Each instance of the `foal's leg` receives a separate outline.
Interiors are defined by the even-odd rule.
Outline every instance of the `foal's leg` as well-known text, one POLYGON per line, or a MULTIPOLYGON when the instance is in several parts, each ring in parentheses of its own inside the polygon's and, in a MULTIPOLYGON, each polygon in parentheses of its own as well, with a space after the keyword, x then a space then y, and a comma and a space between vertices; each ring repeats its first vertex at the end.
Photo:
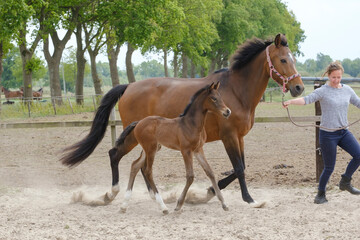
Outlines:
POLYGON ((224 201, 224 199, 221 192, 215 179, 215 176, 211 168, 206 159, 202 148, 198 150, 200 151, 194 153, 195 156, 206 174, 209 178, 211 182, 216 195, 221 203, 224 210, 227 211, 229 210, 224 201))
POLYGON ((152 165, 153 165, 155 155, 158 149, 157 148, 157 144, 149 144, 152 145, 145 150, 146 155, 145 164, 146 166, 143 172, 144 172, 144 176, 148 181, 152 190, 154 191, 156 201, 158 202, 163 213, 164 214, 168 214, 168 209, 163 200, 161 196, 158 191, 153 179, 152 165))
POLYGON ((124 156, 129 152, 138 144, 136 139, 132 131, 125 139, 123 143, 119 143, 117 142, 115 147, 110 150, 109 151, 110 162, 112 173, 112 186, 111 193, 106 193, 104 197, 104 202, 107 204, 113 201, 116 196, 120 190, 119 185, 119 171, 118 166, 121 159, 124 156))
POLYGON ((175 210, 176 211, 180 210, 184 203, 185 198, 188 190, 191 185, 193 182, 194 178, 193 163, 193 159, 192 152, 188 150, 186 151, 181 151, 184 160, 186 172, 186 184, 178 200, 175 210))
POLYGON ((121 207, 121 211, 124 212, 126 212, 127 208, 128 207, 130 198, 131 198, 132 192, 133 187, 136 176, 141 167, 144 165, 145 161, 145 155, 144 151, 142 151, 140 157, 132 163, 131 168, 128 184, 124 199, 124 201, 121 207))

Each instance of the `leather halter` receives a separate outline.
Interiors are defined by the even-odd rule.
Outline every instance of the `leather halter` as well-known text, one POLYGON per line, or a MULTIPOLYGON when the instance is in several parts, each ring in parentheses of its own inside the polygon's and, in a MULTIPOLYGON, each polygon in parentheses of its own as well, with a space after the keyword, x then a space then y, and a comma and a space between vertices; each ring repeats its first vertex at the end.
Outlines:
MULTIPOLYGON (((285 77, 277 71, 271 61, 269 53, 269 49, 270 45, 266 47, 266 53, 267 61, 269 66, 270 76, 273 80, 272 73, 273 71, 279 78, 283 80, 283 93, 287 92, 286 91, 286 89, 285 85, 291 80, 297 77, 301 77, 302 76, 298 73, 286 78, 287 77, 285 77)), ((278 83, 280 87, 282 85, 278 83)))

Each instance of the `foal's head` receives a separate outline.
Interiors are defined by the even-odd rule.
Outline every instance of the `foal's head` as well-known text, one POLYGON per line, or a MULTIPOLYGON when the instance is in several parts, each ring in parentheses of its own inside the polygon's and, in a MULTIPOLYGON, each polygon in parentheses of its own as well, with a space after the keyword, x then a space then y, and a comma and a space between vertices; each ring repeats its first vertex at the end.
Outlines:
POLYGON ((221 115, 226 118, 230 117, 231 111, 225 104, 218 90, 219 86, 220 86, 220 82, 215 83, 217 84, 212 83, 212 84, 208 86, 205 93, 207 96, 204 102, 204 106, 207 110, 217 114, 221 115))

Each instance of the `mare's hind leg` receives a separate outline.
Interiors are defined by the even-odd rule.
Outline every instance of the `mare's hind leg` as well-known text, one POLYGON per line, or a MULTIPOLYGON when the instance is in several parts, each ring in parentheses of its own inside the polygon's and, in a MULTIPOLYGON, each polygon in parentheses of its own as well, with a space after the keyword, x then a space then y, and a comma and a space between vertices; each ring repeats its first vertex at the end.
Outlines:
POLYGON ((157 188, 153 179, 152 165, 153 165, 155 155, 158 149, 156 144, 149 144, 152 145, 145 150, 146 156, 146 160, 144 172, 144 176, 148 181, 151 188, 154 192, 155 198, 159 205, 163 213, 164 214, 168 214, 168 209, 163 200, 157 189, 157 188))
POLYGON ((135 179, 138 172, 143 166, 145 162, 145 155, 144 151, 142 151, 140 157, 132 163, 131 168, 128 184, 124 199, 124 201, 121 207, 121 211, 125 213, 129 204, 129 200, 130 200, 135 179))
POLYGON ((224 199, 221 192, 215 179, 215 176, 211 168, 206 159, 202 148, 198 150, 200 151, 194 153, 195 156, 206 174, 209 178, 211 182, 216 195, 221 203, 224 210, 227 211, 229 210, 224 201, 224 199))
POLYGON ((104 202, 107 204, 113 201, 116 196, 120 190, 119 185, 119 171, 118 166, 121 159, 124 156, 129 152, 138 144, 136 139, 132 131, 125 139, 123 143, 116 142, 116 146, 110 150, 109 151, 110 162, 112 173, 112 186, 111 193, 106 193, 104 197, 104 202))
POLYGON ((184 160, 186 172, 186 184, 178 200, 177 205, 175 209, 175 211, 179 211, 181 208, 183 206, 186 195, 189 188, 193 182, 194 178, 193 163, 193 159, 192 152, 190 151, 181 151, 184 160))

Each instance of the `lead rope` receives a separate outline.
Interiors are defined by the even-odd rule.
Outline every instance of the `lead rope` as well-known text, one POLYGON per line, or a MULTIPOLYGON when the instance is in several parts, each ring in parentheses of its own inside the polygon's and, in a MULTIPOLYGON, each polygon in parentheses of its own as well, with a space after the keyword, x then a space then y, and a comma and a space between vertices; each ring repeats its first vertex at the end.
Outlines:
MULTIPOLYGON (((331 131, 335 131, 345 129, 359 122, 360 120, 360 119, 352 123, 347 125, 347 126, 339 128, 329 128, 322 126, 314 124, 301 125, 294 122, 291 116, 290 115, 288 107, 286 108, 288 116, 288 117, 293 124, 298 127, 315 127, 326 130, 331 131)), ((282 104, 284 107, 284 100, 285 94, 283 91, 282 96, 282 104)))

